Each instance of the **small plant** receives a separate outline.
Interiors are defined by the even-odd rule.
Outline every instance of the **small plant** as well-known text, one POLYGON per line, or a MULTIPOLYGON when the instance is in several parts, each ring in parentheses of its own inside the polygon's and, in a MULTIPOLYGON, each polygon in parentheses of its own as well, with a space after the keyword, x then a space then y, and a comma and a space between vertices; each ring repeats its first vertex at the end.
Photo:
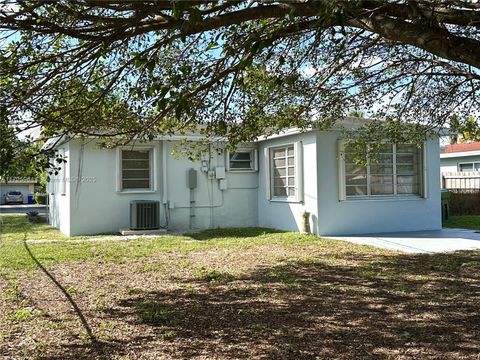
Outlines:
POLYGON ((26 213, 27 218, 30 223, 38 223, 45 222, 45 219, 41 216, 40 215, 38 211, 30 211, 26 213))
POLYGON ((141 323, 149 324, 153 324, 164 323, 168 321, 168 314, 165 308, 162 304, 158 303, 145 303, 141 302, 136 305, 136 309, 137 315, 141 323))
POLYGON ((37 310, 31 310, 27 308, 23 308, 16 310, 14 313, 9 316, 9 320, 11 321, 18 322, 22 322, 27 321, 35 317, 41 316, 41 312, 37 310))
POLYGON ((232 280, 233 276, 231 274, 218 271, 214 269, 210 269, 206 267, 202 266, 196 270, 196 277, 202 280, 210 282, 217 281, 219 282, 224 281, 228 281, 232 280))
POLYGON ((22 296, 19 290, 18 289, 18 282, 13 282, 9 285, 11 286, 5 290, 3 295, 3 299, 6 301, 17 301, 21 300, 22 296))

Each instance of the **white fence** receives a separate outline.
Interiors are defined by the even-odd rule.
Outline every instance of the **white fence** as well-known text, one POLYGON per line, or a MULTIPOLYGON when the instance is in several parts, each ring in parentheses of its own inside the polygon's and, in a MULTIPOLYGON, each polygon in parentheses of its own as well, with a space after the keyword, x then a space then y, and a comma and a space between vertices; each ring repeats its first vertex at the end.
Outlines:
POLYGON ((473 172, 445 172, 441 174, 442 188, 447 189, 460 189, 471 190, 475 189, 480 190, 480 171, 473 172))

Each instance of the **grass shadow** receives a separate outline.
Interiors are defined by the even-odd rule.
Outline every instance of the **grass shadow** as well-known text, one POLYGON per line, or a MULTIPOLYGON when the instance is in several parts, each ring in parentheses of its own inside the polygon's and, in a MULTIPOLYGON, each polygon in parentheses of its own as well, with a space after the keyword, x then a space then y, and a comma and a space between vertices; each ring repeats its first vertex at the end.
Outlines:
POLYGON ((217 229, 209 229, 198 232, 187 234, 185 235, 191 238, 197 240, 209 240, 223 238, 252 238, 264 235, 279 233, 285 233, 285 231, 267 228, 259 228, 257 227, 253 228, 248 227, 244 228, 239 228, 217 229))
POLYGON ((62 285, 40 262, 33 254, 25 239, 23 243, 26 250, 29 255, 36 265, 54 284, 62 293, 71 306, 82 325, 88 338, 92 344, 96 344, 98 341, 81 310, 76 303, 69 292, 65 289, 62 285))
POLYGON ((477 356, 480 348, 480 306, 478 302, 478 284, 480 280, 480 254, 451 254, 439 257, 428 255, 382 256, 371 262, 363 262, 360 254, 355 265, 332 265, 322 259, 294 260, 272 266, 262 266, 245 275, 223 282, 194 278, 185 281, 191 286, 161 291, 148 291, 128 296, 120 300, 110 316, 129 320, 132 326, 148 327, 164 342, 168 343, 166 356, 185 358, 200 356, 227 358, 364 358, 398 356, 403 357, 431 357, 452 358, 477 356))

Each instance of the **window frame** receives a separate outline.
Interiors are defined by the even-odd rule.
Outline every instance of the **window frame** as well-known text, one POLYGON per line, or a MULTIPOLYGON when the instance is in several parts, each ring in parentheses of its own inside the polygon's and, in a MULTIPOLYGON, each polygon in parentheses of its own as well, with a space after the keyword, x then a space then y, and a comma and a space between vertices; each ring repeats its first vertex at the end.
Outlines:
MULTIPOLYGON (((303 151, 303 145, 301 141, 297 141, 295 142, 283 143, 265 148, 265 162, 267 178, 266 179, 266 192, 268 201, 274 202, 303 203, 303 151), (286 196, 274 196, 274 172, 273 151, 284 148, 287 152, 289 147, 293 147, 293 151, 294 165, 293 163, 295 184, 294 186, 295 192, 295 196, 288 196, 288 191, 286 196)), ((288 151, 286 154, 286 165, 288 162, 288 151)), ((286 176, 288 179, 288 164, 287 166, 287 171, 286 176)))
POLYGON ((458 162, 457 165, 457 171, 460 172, 473 172, 480 171, 480 168, 479 170, 475 170, 475 166, 476 164, 480 164, 480 161, 465 161, 461 162, 458 162), (472 170, 465 171, 460 169, 461 165, 465 165, 466 164, 472 164, 472 170))
POLYGON ((256 148, 252 148, 242 147, 243 148, 239 148, 232 151, 228 150, 226 153, 226 170, 230 172, 240 173, 245 172, 257 172, 258 170, 258 151, 256 148), (230 156, 236 153, 249 153, 251 154, 251 158, 250 163, 251 163, 251 167, 250 169, 232 168, 230 165, 230 156))
POLYGON ((393 188, 393 194, 371 194, 371 176, 370 164, 367 158, 366 173, 367 180, 366 184, 367 190, 367 195, 347 195, 345 149, 345 143, 343 140, 339 140, 339 193, 340 201, 371 200, 412 199, 427 198, 427 192, 426 183, 427 179, 426 164, 426 147, 425 142, 418 150, 418 175, 419 179, 418 184, 418 193, 414 194, 398 194, 398 186, 397 151, 397 144, 392 144, 392 154, 393 180, 392 184, 393 188))
POLYGON ((122 193, 151 193, 156 191, 156 175, 155 177, 156 169, 156 148, 153 146, 137 146, 133 147, 129 146, 117 148, 117 192, 122 193), (149 151, 149 188, 123 188, 123 182, 122 153, 124 151, 149 151))

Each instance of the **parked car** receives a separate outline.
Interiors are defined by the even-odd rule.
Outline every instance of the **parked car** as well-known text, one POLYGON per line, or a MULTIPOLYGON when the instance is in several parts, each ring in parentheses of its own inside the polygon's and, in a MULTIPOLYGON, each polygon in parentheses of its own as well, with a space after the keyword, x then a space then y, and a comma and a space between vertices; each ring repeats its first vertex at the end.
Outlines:
POLYGON ((10 204, 14 203, 23 204, 23 196, 21 192, 19 191, 9 191, 5 196, 5 202, 6 204, 10 204))

